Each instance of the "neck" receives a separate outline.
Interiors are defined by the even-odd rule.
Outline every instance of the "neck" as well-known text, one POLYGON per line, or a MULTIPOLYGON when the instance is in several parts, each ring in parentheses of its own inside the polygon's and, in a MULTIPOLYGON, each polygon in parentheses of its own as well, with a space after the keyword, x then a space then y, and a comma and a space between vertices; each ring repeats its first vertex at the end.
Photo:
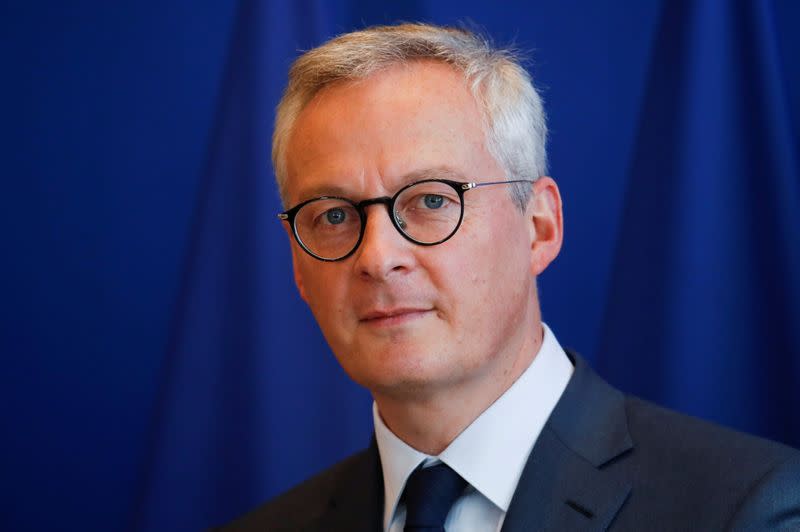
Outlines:
POLYGON ((473 379, 450 386, 399 397, 389 394, 373 393, 381 418, 389 429, 407 444, 421 452, 433 456, 439 455, 463 431, 503 394, 507 391, 532 362, 542 345, 543 331, 540 319, 537 315, 532 328, 497 357, 497 362, 483 374, 473 379))

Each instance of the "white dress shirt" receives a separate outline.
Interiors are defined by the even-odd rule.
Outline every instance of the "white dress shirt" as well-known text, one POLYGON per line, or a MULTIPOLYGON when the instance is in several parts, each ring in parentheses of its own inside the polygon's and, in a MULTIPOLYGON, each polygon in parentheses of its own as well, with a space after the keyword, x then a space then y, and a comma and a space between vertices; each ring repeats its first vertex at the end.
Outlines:
POLYGON ((542 345, 533 361, 508 390, 481 414, 438 456, 429 456, 411 447, 391 432, 381 419, 376 403, 372 403, 376 438, 384 477, 384 532, 403 532, 406 510, 400 499, 408 477, 424 461, 426 467, 443 461, 468 482, 469 486, 452 507, 445 524, 447 530, 456 532, 500 530, 524 466, 541 431, 569 381, 574 368, 550 329, 542 323, 544 332, 542 345))

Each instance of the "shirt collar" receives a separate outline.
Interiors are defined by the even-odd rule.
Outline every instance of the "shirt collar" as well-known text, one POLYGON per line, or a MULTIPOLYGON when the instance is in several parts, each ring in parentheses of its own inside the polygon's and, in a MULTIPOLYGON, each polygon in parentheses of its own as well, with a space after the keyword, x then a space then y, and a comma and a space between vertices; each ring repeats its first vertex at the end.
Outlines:
POLYGON ((431 457, 411 447, 400 439, 383 423, 375 403, 373 409, 376 439, 382 465, 385 493, 384 530, 393 516, 406 481, 415 468, 427 459, 437 458, 459 473, 467 482, 504 512, 506 512, 527 459, 541 431, 572 375, 573 367, 551 330, 543 323, 543 341, 538 353, 529 366, 503 395, 492 404, 476 419, 437 457, 431 457))

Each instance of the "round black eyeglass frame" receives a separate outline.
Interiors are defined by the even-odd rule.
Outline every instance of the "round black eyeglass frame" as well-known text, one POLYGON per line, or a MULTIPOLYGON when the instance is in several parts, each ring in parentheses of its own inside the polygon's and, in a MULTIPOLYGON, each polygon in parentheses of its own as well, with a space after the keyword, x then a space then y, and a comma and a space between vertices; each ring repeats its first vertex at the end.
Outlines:
POLYGON ((443 179, 425 179, 407 184, 399 190, 391 197, 386 196, 366 199, 359 202, 341 196, 319 196, 304 201, 285 211, 278 214, 278 218, 289 223, 296 242, 307 253, 318 260, 326 262, 334 262, 346 259, 356 251, 362 242, 366 227, 367 216, 366 207, 375 204, 384 204, 387 208, 387 213, 395 229, 407 240, 415 244, 423 246, 432 246, 440 244, 448 240, 455 235, 462 223, 464 215, 464 192, 481 187, 495 185, 504 185, 516 183, 534 183, 536 180, 515 180, 484 182, 462 182, 443 179), (454 228, 446 237, 434 242, 420 242, 403 231, 395 215, 394 210, 396 200, 406 189, 425 182, 437 182, 446 184, 453 188, 459 196, 460 206, 460 212, 458 221, 454 228), (359 236, 352 249, 342 256, 335 258, 328 258, 319 256, 306 247, 299 235, 295 223, 296 215, 302 207, 312 202, 327 199, 335 199, 344 201, 352 205, 358 213, 360 218, 360 231, 359 236))

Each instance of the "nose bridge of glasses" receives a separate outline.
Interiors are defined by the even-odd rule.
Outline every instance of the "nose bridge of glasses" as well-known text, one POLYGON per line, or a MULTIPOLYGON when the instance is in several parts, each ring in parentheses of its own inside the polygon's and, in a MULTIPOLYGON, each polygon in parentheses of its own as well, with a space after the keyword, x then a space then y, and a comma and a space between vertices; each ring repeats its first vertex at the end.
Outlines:
POLYGON ((392 198, 385 196, 381 197, 373 198, 363 200, 357 203, 356 207, 363 212, 366 212, 366 207, 376 204, 382 204, 386 206, 387 210, 390 210, 392 203, 392 198))
POLYGON ((356 204, 356 208, 360 213, 362 218, 362 222, 366 230, 367 220, 368 220, 367 207, 378 204, 385 206, 388 215, 390 219, 393 217, 392 209, 393 205, 393 198, 385 196, 381 197, 366 199, 361 201, 356 204))

